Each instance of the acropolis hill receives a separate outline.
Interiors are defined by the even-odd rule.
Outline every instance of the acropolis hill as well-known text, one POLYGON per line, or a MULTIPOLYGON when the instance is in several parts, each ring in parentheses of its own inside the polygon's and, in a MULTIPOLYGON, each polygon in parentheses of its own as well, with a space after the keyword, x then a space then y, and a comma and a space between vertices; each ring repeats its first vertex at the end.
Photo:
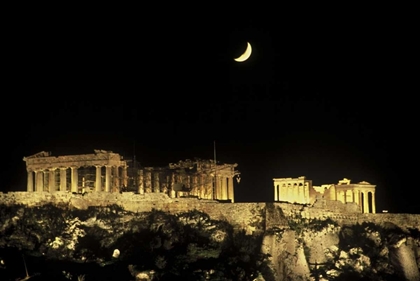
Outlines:
MULTIPOLYGON (((40 152, 34 155, 22 158, 26 162, 27 176, 27 192, 32 193, 49 192, 52 196, 58 192, 64 193, 69 192, 73 194, 98 193, 109 193, 113 194, 131 191, 131 195, 123 198, 135 198, 139 199, 141 195, 154 193, 167 196, 172 199, 179 198, 194 198, 202 200, 215 200, 221 202, 235 203, 234 189, 240 181, 240 174, 236 169, 238 164, 220 164, 213 160, 203 160, 199 159, 180 161, 176 163, 171 163, 165 167, 142 167, 134 161, 124 160, 122 156, 111 151, 95 150, 93 154, 52 156, 50 152, 40 152)), ((344 213, 376 213, 375 194, 375 186, 367 182, 353 183, 345 178, 336 184, 324 184, 320 186, 313 186, 311 181, 302 176, 298 178, 274 178, 274 201, 322 207, 327 210, 340 211, 344 213)))
MULTIPOLYGON (((258 202, 242 203, 234 202, 240 176, 237 164, 221 164, 214 161, 200 159, 180 161, 164 167, 143 167, 132 161, 125 160, 118 153, 96 149, 93 154, 58 156, 53 156, 48 152, 42 152, 24 158, 27 169, 27 191, 19 192, 0 193, 0 203, 6 206, 23 206, 20 212, 29 207, 41 208, 52 204, 66 212, 70 210, 88 211, 94 208, 111 210, 117 206, 128 213, 118 214, 124 225, 139 214, 149 214, 157 211, 180 218, 192 212, 200 212, 209 216, 210 220, 230 223, 235 231, 262 238, 261 251, 270 256, 269 263, 274 277, 259 280, 316 280, 309 277, 320 263, 331 271, 330 277, 350 266, 363 277, 373 273, 367 267, 379 272, 386 271, 383 264, 379 265, 374 262, 378 255, 384 260, 391 261, 395 269, 392 273, 405 278, 392 280, 419 280, 420 250, 420 215, 381 213, 376 213, 375 198, 375 186, 365 181, 356 184, 345 178, 336 184, 324 184, 320 186, 313 186, 311 181, 304 177, 292 178, 273 178, 273 202, 258 202), (352 246, 350 240, 345 239, 368 240, 367 244, 382 250, 374 255, 364 246, 352 246), (396 256, 396 260, 391 260, 391 255, 396 256)), ((18 215, 4 222, 3 230, 20 219, 18 215)), ((104 223, 94 217, 89 219, 89 225, 93 223, 105 229, 104 223)))
MULTIPOLYGON (((234 203, 235 186, 240 182, 240 173, 237 169, 238 164, 221 164, 211 160, 188 160, 171 163, 165 167, 143 167, 130 160, 125 160, 119 154, 103 150, 96 150, 91 154, 54 156, 44 151, 24 158, 27 170, 27 192, 11 192, 0 195, 1 202, 8 204, 23 204, 31 206, 48 202, 61 203, 85 209, 89 206, 103 206, 109 204, 118 204, 130 211, 141 212, 157 209, 174 213, 191 209, 203 210, 215 217, 230 220, 236 225, 247 228, 247 223, 256 212, 243 212, 244 208, 261 209, 267 204, 281 207, 285 215, 293 215, 296 211, 309 218, 322 218, 329 217, 339 221, 359 222, 368 220, 373 221, 391 220, 400 223, 402 222, 417 226, 419 217, 402 214, 375 214, 375 186, 367 182, 362 182, 354 184, 345 178, 336 184, 324 184, 320 186, 313 186, 311 181, 304 177, 294 178, 274 178, 274 203, 234 203), (236 210, 241 215, 235 216, 236 210)), ((271 225, 277 223, 267 218, 271 225)))
MULTIPOLYGON (((194 209, 202 210, 219 219, 226 219, 243 228, 249 228, 248 223, 256 213, 250 209, 264 209, 266 204, 279 206, 285 215, 294 215, 296 211, 309 218, 322 218, 329 217, 342 222, 348 221, 352 223, 366 221, 379 221, 387 220, 418 227, 420 216, 403 214, 376 214, 375 199, 375 186, 367 182, 353 183, 345 178, 336 184, 324 184, 320 186, 313 186, 311 181, 304 177, 294 178, 274 178, 274 203, 234 203, 235 186, 240 182, 240 173, 237 169, 238 164, 221 164, 211 160, 188 160, 171 163, 165 167, 143 167, 130 160, 126 160, 120 155, 111 151, 96 150, 91 154, 54 156, 44 151, 24 158, 27 170, 27 192, 12 192, 0 194, 1 202, 7 204, 23 204, 32 206, 49 202, 66 204, 85 209, 89 206, 103 206, 109 204, 118 204, 131 211, 142 212, 158 209, 173 213, 194 209), (244 208, 250 210, 244 213, 244 208)), ((280 223, 266 218, 270 225, 280 223)))

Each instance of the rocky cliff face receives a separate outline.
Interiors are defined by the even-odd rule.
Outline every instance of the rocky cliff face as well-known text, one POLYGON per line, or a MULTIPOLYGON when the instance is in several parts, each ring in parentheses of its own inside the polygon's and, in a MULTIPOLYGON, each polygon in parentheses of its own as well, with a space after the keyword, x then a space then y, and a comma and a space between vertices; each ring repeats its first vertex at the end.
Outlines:
POLYGON ((418 228, 409 228, 401 227, 389 222, 377 224, 369 222, 350 224, 339 224, 330 218, 322 219, 307 219, 297 214, 289 218, 289 228, 274 228, 266 230, 263 241, 262 252, 269 255, 269 264, 272 269, 275 280, 411 280, 409 281, 420 280, 419 270, 420 262, 420 233, 418 228))
POLYGON ((16 201, 0 204, 0 280, 14 280, 28 276, 30 280, 234 280, 419 280, 420 250, 420 240, 419 217, 365 216, 347 218, 345 214, 328 215, 326 211, 312 210, 302 206, 272 204, 221 204, 190 201, 157 203, 137 202, 138 206, 130 201, 127 208, 113 202, 92 205, 88 200, 78 197, 65 202, 60 200, 44 201, 39 204, 23 205, 16 201))

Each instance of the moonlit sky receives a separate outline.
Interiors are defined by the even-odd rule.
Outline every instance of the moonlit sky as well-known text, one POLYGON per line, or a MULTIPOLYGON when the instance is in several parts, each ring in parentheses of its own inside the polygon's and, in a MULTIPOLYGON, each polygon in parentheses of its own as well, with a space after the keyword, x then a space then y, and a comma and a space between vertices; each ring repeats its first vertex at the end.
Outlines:
POLYGON ((196 157, 205 159, 213 158, 213 142, 216 141, 217 161, 238 164, 242 179, 235 192, 236 201, 273 201, 272 178, 305 176, 316 185, 335 183, 345 177, 355 182, 366 181, 376 185, 377 211, 420 213, 416 197, 412 194, 417 184, 415 167, 418 153, 416 144, 417 108, 415 101, 419 86, 411 87, 418 78, 411 72, 412 66, 418 67, 418 44, 411 34, 409 23, 380 13, 353 11, 321 14, 301 11, 279 11, 250 17, 248 12, 234 17, 227 11, 222 15, 205 12, 162 13, 144 10, 140 13, 108 10, 104 13, 76 9, 43 14, 17 13, 9 25, 4 43, 8 51, 4 53, 9 59, 2 102, 3 148, 2 191, 26 190, 26 172, 22 157, 49 150, 54 155, 93 153, 93 149, 111 150, 128 158, 135 155, 143 166, 165 166, 169 163, 196 157), (233 61, 245 50, 247 40, 252 44, 253 54, 244 64, 233 61))

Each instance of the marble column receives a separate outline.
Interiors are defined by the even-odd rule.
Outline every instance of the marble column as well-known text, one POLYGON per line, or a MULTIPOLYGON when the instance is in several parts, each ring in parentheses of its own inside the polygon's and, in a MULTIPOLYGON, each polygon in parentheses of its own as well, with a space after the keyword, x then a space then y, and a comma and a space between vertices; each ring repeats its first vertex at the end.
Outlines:
POLYGON ((295 187, 297 187, 293 184, 290 191, 291 191, 289 195, 290 197, 290 202, 295 202, 295 195, 296 191, 295 187))
POLYGON ((298 188, 298 198, 297 202, 300 203, 305 203, 304 200, 305 200, 304 191, 304 187, 302 183, 299 183, 298 188))
POLYGON ((153 191, 155 193, 159 193, 160 191, 160 185, 159 172, 155 172, 154 174, 153 191))
POLYGON ((184 178, 184 181, 183 182, 186 188, 186 190, 190 190, 191 188, 191 177, 188 175, 187 174, 184 178))
POLYGON ((116 166, 112 169, 114 170, 113 177, 114 181, 113 179, 113 188, 117 190, 119 190, 120 186, 119 173, 119 168, 120 167, 116 166))
POLYGON ((330 187, 330 200, 335 201, 337 201, 336 191, 336 187, 333 185, 331 186, 330 187))
POLYGON ((362 213, 363 213, 362 198, 362 192, 359 190, 357 190, 357 197, 359 208, 361 212, 362 213))
POLYGON ((372 213, 376 213, 376 209, 375 196, 375 192, 372 192, 372 213))
POLYGON ((96 167, 96 171, 95 186, 95 191, 98 192, 102 191, 102 186, 101 175, 101 171, 102 167, 100 166, 94 166, 96 167))
POLYGON ((234 183, 233 176, 231 176, 230 178, 229 176, 228 183, 228 199, 231 199, 231 202, 234 203, 234 183))
POLYGON ((205 198, 205 191, 206 187, 205 184, 205 176, 204 174, 200 174, 199 177, 199 197, 201 198, 205 198))
POLYGON ((42 191, 47 191, 48 189, 48 170, 43 170, 43 184, 42 191))
POLYGON ((364 191, 363 192, 363 213, 369 213, 368 198, 368 193, 364 191))
POLYGON ((144 174, 143 170, 139 170, 138 178, 139 176, 138 183, 138 193, 140 194, 144 194, 144 174))
POLYGON ((172 176, 168 175, 166 177, 166 194, 170 195, 169 194, 169 190, 171 189, 171 177, 172 176))
POLYGON ((304 188, 305 203, 308 204, 310 203, 309 189, 309 185, 305 185, 304 188))
POLYGON ((214 180, 214 184, 213 199, 220 199, 219 196, 220 198, 219 187, 220 185, 219 180, 219 176, 216 175, 213 179, 214 180))
POLYGON ((171 190, 173 189, 175 181, 175 177, 173 172, 172 171, 169 177, 168 175, 169 180, 168 178, 168 189, 171 190))
POLYGON ((53 169, 49 169, 49 192, 52 193, 56 191, 55 176, 55 172, 56 168, 51 168, 53 169))
POLYGON ((192 177, 192 181, 191 188, 192 188, 191 192, 193 196, 199 196, 198 189, 199 191, 198 181, 198 177, 197 175, 193 175, 192 177))
POLYGON ((218 177, 218 199, 224 200, 223 199, 223 181, 224 177, 221 175, 219 176, 218 177))
POLYGON ((122 169, 122 179, 123 183, 122 183, 125 188, 127 188, 128 184, 127 170, 127 166, 123 166, 122 169))
POLYGON ((357 190, 352 191, 354 192, 354 202, 358 205, 360 205, 359 196, 359 191, 357 190))
POLYGON ((27 192, 33 192, 34 190, 33 172, 32 170, 27 170, 27 192))
POLYGON ((73 193, 77 193, 78 191, 78 167, 71 167, 71 192, 73 193))
POLYGON ((299 191, 298 184, 295 183, 293 187, 293 202, 299 203, 297 202, 299 202, 299 191))
POLYGON ((39 170, 35 172, 36 174, 36 188, 35 188, 37 192, 41 192, 43 191, 44 181, 44 174, 42 170, 39 170))
POLYGON ((279 185, 276 183, 274 183, 274 201, 278 201, 278 189, 279 185))
POLYGON ((223 176, 221 176, 221 186, 222 200, 224 200, 228 199, 227 194, 227 177, 223 176))
POLYGON ((283 193, 282 191, 283 194, 282 201, 288 201, 289 197, 288 199, 288 195, 289 187, 287 183, 286 183, 283 189, 283 193))
POLYGON ((213 177, 210 175, 206 175, 205 186, 206 186, 205 191, 205 198, 208 199, 215 199, 215 194, 214 183, 215 185, 214 177, 213 177))
POLYGON ((67 179, 66 174, 67 168, 60 168, 60 191, 66 191, 67 189, 67 179))
POLYGON ((284 201, 293 202, 293 188, 291 184, 288 184, 286 194, 286 198, 285 196, 286 200, 284 201))
POLYGON ((280 183, 279 185, 279 189, 278 200, 280 201, 284 200, 284 196, 285 188, 286 188, 283 183, 280 183))
POLYGON ((145 193, 151 193, 152 191, 152 173, 149 169, 148 171, 145 171, 145 193))
POLYGON ((112 166, 106 165, 105 168, 106 172, 105 177, 105 192, 110 192, 111 190, 111 170, 112 166))

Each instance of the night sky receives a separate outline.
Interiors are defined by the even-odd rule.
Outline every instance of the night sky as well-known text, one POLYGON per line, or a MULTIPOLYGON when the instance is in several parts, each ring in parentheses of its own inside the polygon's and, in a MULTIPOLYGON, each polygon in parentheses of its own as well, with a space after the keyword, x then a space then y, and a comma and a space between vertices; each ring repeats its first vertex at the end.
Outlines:
POLYGON ((376 185, 377 211, 420 213, 415 191, 418 187, 417 170, 417 108, 415 95, 419 93, 413 70, 418 68, 418 44, 411 32, 413 28, 408 19, 397 18, 389 13, 338 10, 334 13, 267 9, 272 12, 251 16, 250 11, 234 16, 233 9, 220 14, 202 10, 178 12, 122 9, 115 12, 110 6, 107 10, 62 9, 54 13, 17 13, 7 26, 4 54, 9 60, 2 98, 3 152, 2 191, 26 190, 26 170, 22 157, 49 150, 54 155, 93 153, 93 149, 110 150, 131 159, 134 154, 142 166, 164 166, 180 160, 199 158, 212 159, 215 140, 217 161, 237 164, 242 180, 235 191, 236 201, 273 201, 272 178, 305 176, 317 185, 337 182, 345 177, 355 182, 366 181, 376 185), (232 60, 245 50, 247 41, 253 46, 252 56, 243 64, 232 60))

